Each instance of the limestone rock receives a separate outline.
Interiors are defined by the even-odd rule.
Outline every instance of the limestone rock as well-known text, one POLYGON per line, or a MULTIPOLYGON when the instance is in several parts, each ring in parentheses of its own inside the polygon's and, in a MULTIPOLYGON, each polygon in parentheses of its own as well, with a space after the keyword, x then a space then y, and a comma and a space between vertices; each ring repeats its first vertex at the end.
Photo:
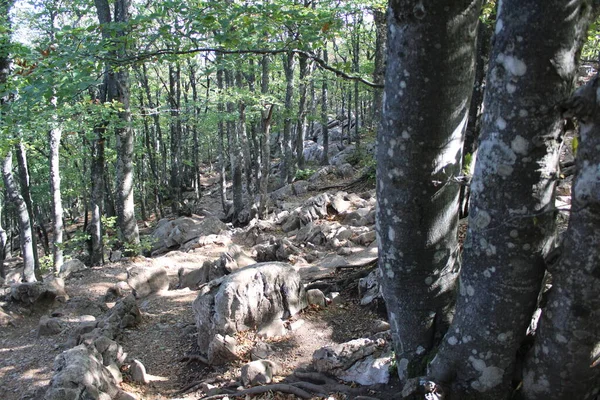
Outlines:
POLYGON ((307 297, 307 301, 309 305, 316 305, 320 307, 325 307, 326 305, 326 300, 325 296, 321 290, 317 289, 312 289, 308 290, 306 295, 307 297))
POLYGON ((58 318, 46 316, 42 316, 39 322, 38 329, 38 336, 49 336, 59 334, 65 327, 65 323, 58 318))
POLYGON ((252 386, 272 383, 273 376, 279 374, 281 369, 275 362, 268 360, 258 360, 247 363, 241 368, 241 378, 243 386, 252 386))
POLYGON ((112 375, 99 359, 100 355, 94 349, 90 349, 83 345, 79 345, 58 355, 55 360, 54 365, 54 375, 51 380, 49 389, 44 396, 44 400, 71 400, 104 399, 108 400, 116 397, 119 393, 117 383, 112 375))
POLYGON ((142 298, 154 293, 159 293, 168 290, 169 286, 169 281, 166 269, 162 267, 145 267, 135 266, 127 270, 128 276, 127 282, 132 289, 136 298, 142 298))
POLYGON ((53 303, 54 300, 57 296, 57 291, 42 282, 32 282, 28 283, 24 283, 13 285, 11 288, 11 298, 15 301, 19 302, 27 306, 48 306, 53 303))
POLYGON ((358 286, 359 297, 361 297, 361 305, 365 305, 369 304, 375 300, 381 298, 381 291, 378 278, 379 270, 378 268, 370 273, 367 277, 359 279, 359 288, 358 286))
POLYGON ((135 382, 147 384, 149 382, 145 366, 138 360, 133 360, 130 366, 130 370, 133 381, 135 382))
MULTIPOLYGON (((257 264, 243 268, 231 274, 212 281, 201 289, 199 294, 193 304, 193 308, 198 332, 198 343, 201 351, 207 352, 211 343, 217 334, 224 336, 251 329, 264 327, 295 314, 306 306, 306 294, 299 275, 291 265, 278 262, 269 262, 257 264)), ((209 355, 209 361, 214 362, 209 355)))
POLYGON ((66 278, 72 274, 75 273, 87 270, 88 268, 84 263, 77 259, 72 259, 64 262, 59 271, 58 276, 62 278, 66 278))
POLYGON ((228 335, 224 335, 216 334, 208 346, 207 355, 209 362, 214 365, 222 365, 238 359, 237 350, 237 343, 235 339, 228 335))
POLYGON ((389 380, 389 369, 392 363, 392 348, 390 342, 382 338, 372 339, 363 338, 354 340, 344 343, 330 346, 326 346, 316 351, 313 355, 313 365, 317 371, 333 375, 347 382, 354 382, 364 385, 387 384, 389 380))

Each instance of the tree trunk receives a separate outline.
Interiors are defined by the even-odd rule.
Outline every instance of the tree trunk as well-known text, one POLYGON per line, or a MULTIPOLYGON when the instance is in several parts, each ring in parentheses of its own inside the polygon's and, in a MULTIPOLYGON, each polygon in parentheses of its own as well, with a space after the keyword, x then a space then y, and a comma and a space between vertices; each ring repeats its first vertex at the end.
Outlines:
POLYGON ((305 162, 303 153, 304 149, 304 141, 306 137, 307 125, 307 81, 309 77, 310 69, 307 56, 302 54, 299 57, 299 81, 300 79, 299 93, 300 97, 299 102, 298 113, 297 130, 296 145, 297 165, 300 170, 305 169, 305 162))
MULTIPOLYGON (((233 211, 231 214, 232 221, 236 224, 238 223, 238 218, 244 207, 243 199, 242 176, 242 169, 241 165, 242 159, 238 128, 240 127, 233 120, 229 119, 226 124, 229 147, 230 162, 232 177, 232 189, 233 211)), ((234 86, 233 73, 228 68, 224 72, 226 85, 228 89, 232 90, 234 86)), ((235 112, 235 103, 231 100, 226 103, 227 114, 232 116, 235 112)))
POLYGON ((600 350, 597 345, 600 335, 600 250, 597 245, 600 241, 600 151, 600 112, 597 96, 600 82, 598 76, 577 92, 573 104, 578 107, 580 127, 580 140, 576 163, 577 172, 573 180, 571 210, 568 230, 565 235, 562 255, 555 268, 550 269, 552 276, 552 286, 547 301, 547 307, 543 310, 538 332, 535 337, 535 344, 526 361, 523 380, 523 398, 532 400, 544 398, 561 399, 597 399, 600 379, 600 350))
POLYGON ((535 308, 544 272, 544 258, 554 243, 555 226, 554 207, 554 189, 557 176, 559 140, 564 122, 557 105, 568 96, 572 87, 580 47, 589 19, 590 2, 557 0, 542 2, 538 0, 504 0, 499 11, 493 49, 487 77, 483 122, 474 176, 471 185, 471 203, 467 236, 464 246, 463 265, 456 314, 451 326, 430 366, 430 374, 439 381, 451 383, 452 396, 460 399, 475 398, 479 400, 508 398, 515 364, 515 355, 525 336, 535 308))
MULTIPOLYGON (((321 163, 323 165, 329 165, 328 151, 329 153, 329 143, 328 120, 328 86, 327 77, 323 71, 322 77, 321 108, 321 121, 323 141, 323 157, 321 163)), ((325 63, 328 63, 328 56, 327 45, 325 42, 325 46, 323 50, 323 59, 325 63)))
POLYGON ((19 180, 20 184, 21 194, 26 205, 28 214, 29 215, 30 229, 32 233, 31 237, 33 252, 35 274, 38 280, 42 280, 42 278, 40 270, 39 257, 37 249, 37 238, 35 234, 35 218, 32 199, 31 197, 29 172, 26 153, 25 146, 20 138, 19 142, 16 146, 17 159, 19 180))
POLYGON ((227 185, 226 180, 226 169, 225 146, 224 144, 225 140, 225 130, 224 121, 225 107, 223 103, 224 79, 224 72, 222 62, 222 55, 218 54, 216 59, 217 69, 217 88, 219 96, 218 98, 217 109, 219 115, 218 128, 218 145, 219 167, 219 176, 220 198, 223 210, 227 215, 228 211, 228 206, 226 190, 227 185))
POLYGON ((461 172, 463 138, 474 75, 474 49, 480 2, 442 0, 424 9, 421 2, 390 2, 388 22, 388 62, 385 78, 384 101, 381 127, 378 133, 377 176, 379 259, 383 296, 386 302, 400 379, 404 380, 425 370, 424 358, 444 332, 449 323, 458 271, 457 261, 459 253, 457 237, 459 187, 454 180, 461 172), (430 38, 443 38, 443 43, 430 38))
POLYGON ((170 187, 172 207, 172 213, 177 214, 182 206, 181 188, 182 184, 181 177, 181 123, 179 114, 180 96, 180 69, 178 64, 176 67, 169 65, 169 89, 170 121, 170 130, 171 138, 170 142, 171 158, 171 168, 170 187))
POLYGON ((282 152, 280 172, 280 181, 282 186, 293 181, 295 172, 292 147, 292 120, 291 115, 294 86, 294 78, 295 58, 293 52, 288 52, 283 57, 283 65, 286 81, 286 87, 284 109, 284 120, 282 144, 283 152, 282 152))
MULTIPOLYGON (((52 125, 48 135, 50 153, 49 158, 50 182, 50 188, 52 200, 52 210, 53 242, 52 250, 53 258, 53 267, 55 272, 59 272, 63 262, 63 252, 62 248, 63 242, 63 214, 61 190, 60 171, 60 164, 59 149, 61 137, 61 129, 58 123, 56 114, 53 115, 51 123, 52 125)), ((56 107, 56 98, 52 98, 53 107, 56 107)))
MULTIPOLYGON (((129 256, 138 253, 139 237, 137 222, 135 217, 134 196, 134 171, 133 164, 135 132, 132 127, 130 103, 129 72, 127 66, 120 66, 114 75, 116 86, 116 97, 113 99, 118 101, 122 107, 118 114, 120 122, 119 127, 115 128, 116 134, 116 150, 117 154, 116 171, 117 184, 116 193, 116 200, 117 222, 121 238, 129 256)), ((131 0, 115 0, 115 24, 125 24, 129 21, 131 0)), ((118 44, 117 57, 122 58, 126 56, 126 42, 118 44)), ((117 35, 122 41, 125 34, 121 29, 117 35)))
POLYGON ((34 266, 34 252, 32 244, 32 233, 29 215, 25 201, 19 193, 12 171, 12 153, 9 151, 3 159, 2 164, 2 171, 4 184, 10 201, 14 204, 17 210, 17 215, 19 223, 19 233, 20 245, 23 261, 23 274, 22 278, 24 282, 34 282, 38 280, 35 273, 34 266))
MULTIPOLYGON (((259 191, 260 201, 258 214, 260 218, 266 218, 267 211, 268 187, 270 172, 270 132, 271 122, 274 106, 275 105, 271 104, 266 106, 261 112, 261 128, 262 132, 260 145, 259 186, 259 191)), ((261 62, 261 94, 264 96, 268 94, 269 88, 270 59, 268 55, 263 55, 261 62)))

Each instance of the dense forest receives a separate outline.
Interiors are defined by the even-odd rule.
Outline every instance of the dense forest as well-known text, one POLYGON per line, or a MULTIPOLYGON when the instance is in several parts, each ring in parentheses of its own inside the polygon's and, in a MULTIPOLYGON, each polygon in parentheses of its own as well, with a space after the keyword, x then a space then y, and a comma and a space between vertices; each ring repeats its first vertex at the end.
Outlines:
POLYGON ((393 340, 397 372, 407 398, 502 399, 517 393, 522 399, 598 398, 600 387, 600 251, 600 174, 597 77, 577 89, 580 60, 595 61, 598 57, 597 3, 590 0, 416 1, 334 0, 212 1, 51 0, 27 1, 0 1, 0 155, 3 177, 0 198, 0 276, 5 277, 4 260, 20 254, 23 264, 22 282, 37 282, 48 272, 60 270, 65 258, 79 258, 90 266, 101 267, 115 250, 127 256, 150 255, 151 240, 138 232, 162 219, 203 213, 201 198, 218 190, 222 221, 241 228, 272 213, 268 193, 308 177, 343 150, 353 149, 350 163, 361 172, 358 181, 377 185, 377 232, 380 280, 393 340), (557 233, 556 185, 568 176, 572 181, 570 225, 557 233), (560 162, 567 131, 579 130, 568 149, 578 157, 569 165, 560 162), (466 240, 459 240, 459 219, 468 218, 466 240), (564 170, 575 168, 574 178, 564 170))

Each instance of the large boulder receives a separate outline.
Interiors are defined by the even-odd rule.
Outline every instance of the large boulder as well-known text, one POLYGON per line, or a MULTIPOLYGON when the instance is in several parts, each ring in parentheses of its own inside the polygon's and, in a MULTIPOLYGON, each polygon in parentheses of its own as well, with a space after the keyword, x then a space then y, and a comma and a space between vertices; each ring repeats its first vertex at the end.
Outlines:
POLYGON ((67 261, 63 263, 58 274, 59 278, 66 278, 72 274, 75 273, 87 270, 88 268, 83 262, 77 259, 73 259, 67 261))
POLYGON ((28 283, 22 283, 11 286, 11 299, 27 306, 47 306, 51 305, 59 294, 56 288, 45 283, 41 282, 30 282, 28 283))
POLYGON ((103 365, 102 357, 94 347, 87 347, 84 345, 79 345, 58 355, 54 362, 54 375, 50 383, 50 387, 44 396, 44 400, 86 400, 88 399, 109 400, 116 397, 119 392, 117 385, 117 381, 109 370, 103 365))
MULTIPOLYGON (((277 262, 268 262, 253 265, 243 268, 231 274, 212 281, 201 289, 193 305, 198 333, 198 344, 201 351, 207 353, 211 344, 217 335, 225 336, 256 328, 267 332, 270 325, 281 325, 283 319, 295 314, 307 306, 306 299, 306 294, 297 271, 289 264, 277 262)), ((212 364, 217 360, 212 360, 209 353, 209 360, 212 364)))
POLYGON ((224 231, 227 231, 227 226, 217 218, 213 216, 202 219, 195 217, 182 217, 175 220, 168 220, 164 219, 160 220, 152 236, 154 242, 151 253, 156 254, 170 249, 177 248, 190 241, 195 240, 202 236, 217 235, 224 231))
POLYGON ((132 289, 136 298, 142 298, 154 293, 159 293, 168 290, 169 286, 169 281, 166 269, 159 266, 147 267, 139 266, 135 266, 128 269, 127 273, 128 275, 127 282, 132 289))

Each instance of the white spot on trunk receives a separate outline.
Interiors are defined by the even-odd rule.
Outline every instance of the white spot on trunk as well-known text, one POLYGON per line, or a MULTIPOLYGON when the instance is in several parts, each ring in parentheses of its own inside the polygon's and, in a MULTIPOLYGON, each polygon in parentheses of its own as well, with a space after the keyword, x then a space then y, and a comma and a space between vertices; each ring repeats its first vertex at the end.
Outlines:
POLYGON ((520 109, 522 110, 519 110, 519 116, 522 117, 527 117, 528 115, 528 111, 524 109, 520 109))
POLYGON ((472 296, 470 297, 474 296, 475 292, 475 288, 474 290, 473 286, 470 285, 466 287, 466 289, 467 295, 472 296))
POLYGON ((401 81, 400 83, 400 87, 403 89, 407 87, 405 86, 407 86, 405 81, 401 81))
POLYGON ((497 35, 503 28, 503 21, 500 19, 498 19, 496 23, 495 32, 497 35))
POLYGON ((410 139, 410 135, 407 130, 404 130, 401 135, 403 139, 407 140, 410 139))
POLYGON ((448 338, 447 342, 452 346, 456 345, 458 343, 458 339, 454 336, 452 336, 448 338))
POLYGON ((508 94, 513 94, 516 90, 516 85, 515 85, 511 83, 507 83, 506 86, 506 90, 508 94))
POLYGON ((425 284, 427 285, 431 285, 433 282, 433 278, 431 277, 427 277, 425 280, 425 284))
POLYGON ((518 154, 525 155, 529 154, 528 153, 529 142, 526 139, 519 135, 517 135, 511 142, 511 147, 514 152, 518 154))
POLYGON ((426 349, 424 347, 420 346, 418 346, 416 350, 416 354, 419 355, 423 354, 424 352, 425 354, 426 349))
POLYGON ((505 120, 501 117, 498 117, 496 121, 496 127, 497 125, 498 129, 503 130, 506 128, 507 124, 505 120))
POLYGON ((567 343, 568 341, 562 334, 558 333, 555 336, 556 341, 560 343, 567 343))
POLYGON ((388 231, 388 234, 389 240, 393 242, 395 239, 395 232, 391 226, 388 231))
POLYGON ((522 76, 526 74, 527 68, 525 63, 521 60, 513 56, 500 53, 497 57, 496 61, 502 64, 507 71, 514 76, 522 76))
POLYGON ((475 370, 481 373, 481 374, 477 380, 471 383, 471 386, 476 390, 482 392, 486 391, 498 385, 502 382, 502 378, 504 373, 504 370, 500 368, 492 366, 487 366, 484 360, 480 359, 470 356, 469 360, 471 364, 475 370))

